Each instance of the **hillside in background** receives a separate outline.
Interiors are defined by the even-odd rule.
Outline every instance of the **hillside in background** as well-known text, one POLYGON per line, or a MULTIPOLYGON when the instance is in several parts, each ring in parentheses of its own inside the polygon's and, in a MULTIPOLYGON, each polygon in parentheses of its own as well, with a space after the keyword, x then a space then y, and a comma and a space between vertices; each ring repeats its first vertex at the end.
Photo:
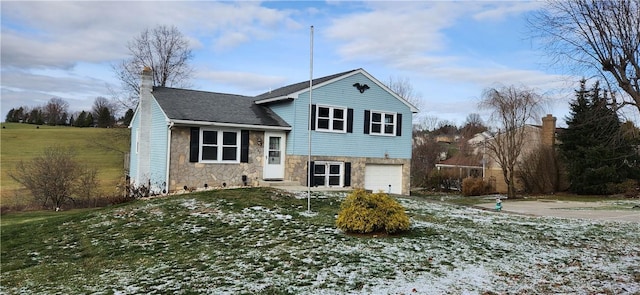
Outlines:
POLYGON ((29 161, 34 157, 42 154, 47 147, 57 146, 74 148, 77 153, 77 159, 82 163, 98 170, 98 176, 101 193, 109 193, 114 190, 115 186, 124 173, 124 153, 129 151, 130 130, 126 128, 84 128, 13 123, 3 123, 0 132, 0 199, 3 204, 7 204, 26 201, 30 196, 29 192, 23 189, 20 184, 14 181, 9 175, 19 161, 29 161))

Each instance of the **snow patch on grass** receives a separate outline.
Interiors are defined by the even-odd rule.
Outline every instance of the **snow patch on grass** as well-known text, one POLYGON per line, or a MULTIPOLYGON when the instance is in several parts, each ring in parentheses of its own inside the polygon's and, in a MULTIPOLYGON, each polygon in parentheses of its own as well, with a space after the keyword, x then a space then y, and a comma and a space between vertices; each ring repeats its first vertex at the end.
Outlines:
MULTIPOLYGON (((298 204, 277 203, 272 207, 253 205, 238 209, 231 206, 229 201, 187 198, 120 208, 105 214, 93 216, 91 224, 83 234, 89 236, 92 245, 108 245, 114 251, 137 253, 131 261, 104 262, 111 266, 98 276, 85 279, 83 275, 73 277, 80 285, 49 289, 27 282, 21 287, 0 289, 9 293, 93 293, 106 285, 113 294, 194 293, 213 294, 265 293, 326 294, 479 294, 491 292, 502 294, 638 294, 640 290, 640 223, 598 221, 512 215, 408 198, 398 198, 411 218, 411 231, 402 235, 383 237, 357 237, 344 234, 335 228, 335 212, 327 213, 327 203, 336 211, 343 193, 315 194, 316 202, 325 202, 324 212, 306 216, 298 204), (154 228, 146 232, 138 230, 145 227, 154 228)), ((59 245, 69 246, 68 251, 83 251, 70 237, 62 237, 59 245)), ((33 260, 43 255, 37 252, 28 252, 33 260)))

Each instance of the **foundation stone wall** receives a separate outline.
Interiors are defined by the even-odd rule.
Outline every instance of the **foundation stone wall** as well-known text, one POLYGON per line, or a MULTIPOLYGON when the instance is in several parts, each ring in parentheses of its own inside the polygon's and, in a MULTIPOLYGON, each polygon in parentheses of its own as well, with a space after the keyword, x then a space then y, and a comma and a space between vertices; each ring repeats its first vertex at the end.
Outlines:
MULTIPOLYGON (((351 162, 351 188, 364 188, 365 182, 365 166, 368 164, 402 165, 402 177, 403 181, 402 188, 402 194, 410 194, 410 159, 377 158, 357 157, 336 157, 312 156, 310 161, 326 161, 351 162)), ((285 173, 285 179, 292 181, 298 182, 302 185, 306 185, 308 180, 307 167, 308 156, 287 155, 285 173)))
POLYGON ((243 186, 242 176, 247 175, 247 185, 252 186, 257 186, 260 179, 262 179, 263 168, 263 160, 264 146, 257 144, 262 142, 264 136, 264 132, 258 131, 250 131, 249 154, 249 159, 248 163, 195 163, 189 162, 190 127, 173 127, 171 134, 171 145, 170 164, 169 187, 169 192, 181 190, 186 186, 189 188, 203 188, 206 183, 210 187, 237 186, 243 186))

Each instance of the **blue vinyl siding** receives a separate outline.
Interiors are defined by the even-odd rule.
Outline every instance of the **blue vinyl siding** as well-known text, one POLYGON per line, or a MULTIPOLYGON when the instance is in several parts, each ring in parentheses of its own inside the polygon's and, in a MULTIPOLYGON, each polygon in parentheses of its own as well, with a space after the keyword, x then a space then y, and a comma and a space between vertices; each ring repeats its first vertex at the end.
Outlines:
POLYGON ((151 148, 150 155, 151 162, 150 173, 150 178, 152 187, 157 187, 164 188, 164 183, 166 180, 168 141, 168 122, 166 117, 159 105, 154 98, 152 108, 152 126, 150 148, 151 148))
POLYGON ((136 113, 131 123, 131 138, 130 155, 129 174, 133 179, 134 183, 141 185, 148 179, 151 183, 153 191, 160 191, 165 188, 168 150, 168 136, 169 134, 167 118, 156 101, 152 99, 151 116, 151 131, 140 130, 140 114, 136 113), (136 152, 139 138, 138 132, 149 132, 150 140, 149 151, 142 151, 136 152), (150 160, 150 167, 139 167, 140 157, 148 156, 150 160), (144 179, 138 179, 139 176, 144 179))
MULTIPOLYGON (((383 158, 387 156, 391 158, 411 158, 412 113, 409 107, 362 74, 359 73, 313 90, 313 104, 350 108, 354 109, 353 126, 353 133, 337 133, 313 131, 312 136, 312 154, 319 156, 335 156, 383 158), (369 110, 402 113, 402 136, 383 136, 364 134, 364 110, 369 110), (367 84, 370 88, 361 94, 353 85, 354 83, 367 84)), ((308 116, 309 92, 304 92, 293 102, 275 104, 269 107, 293 127, 287 138, 287 154, 304 155, 308 154, 308 116)))

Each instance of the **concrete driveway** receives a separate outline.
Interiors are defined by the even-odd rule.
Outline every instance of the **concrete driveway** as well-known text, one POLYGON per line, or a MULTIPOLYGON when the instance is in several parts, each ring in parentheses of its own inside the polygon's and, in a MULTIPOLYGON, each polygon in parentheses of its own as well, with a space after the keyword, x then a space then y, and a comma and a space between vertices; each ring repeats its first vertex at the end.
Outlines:
MULTIPOLYGON (((548 216, 572 218, 619 221, 640 222, 640 208, 633 209, 634 206, 640 206, 640 200, 634 200, 615 202, 617 201, 586 202, 566 201, 544 200, 522 201, 508 201, 503 201, 502 212, 522 214, 538 216, 548 216)), ((494 210, 495 203, 478 204, 478 207, 485 209, 494 210)))

